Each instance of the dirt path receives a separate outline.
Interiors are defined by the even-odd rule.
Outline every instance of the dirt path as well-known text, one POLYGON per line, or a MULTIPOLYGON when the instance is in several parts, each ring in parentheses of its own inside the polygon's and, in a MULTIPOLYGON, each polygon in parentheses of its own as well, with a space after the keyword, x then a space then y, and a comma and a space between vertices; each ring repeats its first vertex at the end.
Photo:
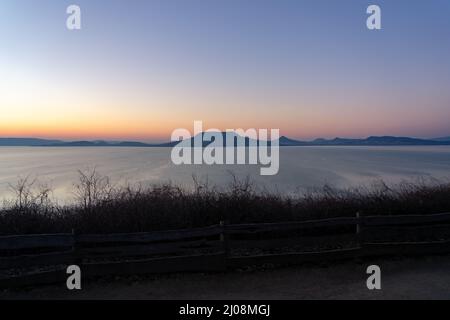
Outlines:
POLYGON ((182 274, 142 278, 107 279, 83 283, 83 291, 71 292, 65 289, 65 285, 44 287, 28 290, 0 292, 0 299, 450 299, 450 256, 428 258, 356 262, 350 262, 329 266, 306 266, 288 267, 274 270, 258 271, 234 272, 218 274, 182 274), (366 267, 371 264, 379 264, 382 272, 382 291, 369 291, 366 286, 366 267))

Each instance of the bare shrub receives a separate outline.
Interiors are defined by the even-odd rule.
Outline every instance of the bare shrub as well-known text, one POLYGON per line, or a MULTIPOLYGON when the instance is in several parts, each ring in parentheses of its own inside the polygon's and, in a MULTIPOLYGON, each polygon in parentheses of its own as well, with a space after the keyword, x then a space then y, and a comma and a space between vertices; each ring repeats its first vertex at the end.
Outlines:
POLYGON ((129 185, 119 188, 113 188, 108 178, 104 177, 94 170, 80 172, 80 180, 76 187, 77 204, 65 206, 53 205, 49 198, 50 188, 38 184, 30 178, 21 179, 12 188, 17 198, 11 206, 0 209, 0 234, 17 234, 70 232, 74 229, 78 233, 113 233, 142 232, 210 226, 223 221, 230 224, 298 221, 335 217, 355 216, 357 212, 363 216, 374 215, 430 214, 450 212, 450 183, 434 181, 418 182, 403 182, 397 185, 388 185, 381 181, 371 186, 341 190, 328 185, 305 193, 291 196, 276 194, 269 192, 256 192, 249 177, 243 179, 232 174, 233 179, 228 189, 221 191, 194 177, 194 191, 187 191, 171 184, 165 184, 149 186, 137 185, 129 185))
POLYGON ((24 178, 20 178, 15 184, 9 184, 9 188, 13 193, 15 195, 14 206, 18 207, 21 210, 33 207, 49 207, 53 205, 50 196, 52 189, 46 184, 40 183, 36 178, 32 179, 28 176, 24 178))
POLYGON ((103 202, 110 200, 114 190, 110 182, 109 177, 103 176, 97 172, 96 168, 92 168, 94 169, 78 170, 79 178, 79 182, 75 186, 75 196, 77 200, 85 211, 92 211, 93 207, 103 202))
POLYGON ((34 202, 33 201, 33 197, 32 188, 36 181, 36 179, 31 180, 29 175, 28 177, 23 178, 19 178, 19 180, 13 185, 14 184, 9 184, 9 188, 15 195, 16 202, 15 205, 19 207, 21 209, 24 207, 28 207, 30 203, 34 202))

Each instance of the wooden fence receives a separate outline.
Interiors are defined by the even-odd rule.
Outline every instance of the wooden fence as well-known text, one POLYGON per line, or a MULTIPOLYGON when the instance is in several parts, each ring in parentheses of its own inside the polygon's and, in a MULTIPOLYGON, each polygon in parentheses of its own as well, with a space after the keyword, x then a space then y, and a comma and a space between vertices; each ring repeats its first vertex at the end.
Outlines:
POLYGON ((317 262, 387 255, 417 255, 450 253, 450 213, 428 215, 378 216, 362 216, 335 218, 296 222, 245 224, 235 225, 222 223, 209 227, 185 230, 161 231, 147 233, 79 235, 74 233, 61 234, 0 236, 0 288, 7 288, 42 284, 61 281, 65 283, 67 266, 74 264, 81 266, 83 278, 110 275, 127 275, 178 272, 199 272, 220 271, 247 266, 267 264, 295 264, 307 262, 317 262))

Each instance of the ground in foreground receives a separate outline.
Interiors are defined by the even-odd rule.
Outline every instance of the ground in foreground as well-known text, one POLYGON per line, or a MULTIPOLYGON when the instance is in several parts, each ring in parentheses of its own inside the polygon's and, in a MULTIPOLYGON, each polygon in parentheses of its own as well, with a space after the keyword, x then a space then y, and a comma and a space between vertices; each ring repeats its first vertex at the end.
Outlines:
POLYGON ((103 279, 83 283, 83 289, 77 292, 69 291, 65 288, 65 284, 41 287, 39 288, 0 292, 0 299, 186 299, 190 300, 194 299, 450 299, 450 256, 435 256, 431 257, 394 259, 358 262, 349 262, 325 266, 295 266, 276 269, 209 274, 182 274, 137 278, 128 278, 103 279), (369 291, 366 286, 367 275, 365 270, 369 264, 376 264, 380 266, 382 274, 382 290, 369 291))

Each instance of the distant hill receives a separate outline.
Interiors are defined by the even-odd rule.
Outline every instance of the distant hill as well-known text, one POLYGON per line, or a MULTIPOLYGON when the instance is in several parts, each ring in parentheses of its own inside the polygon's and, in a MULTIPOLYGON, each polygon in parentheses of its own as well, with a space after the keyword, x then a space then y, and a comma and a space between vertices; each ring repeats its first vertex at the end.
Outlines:
POLYGON ((354 139, 336 138, 331 140, 321 139, 317 139, 308 143, 307 145, 314 145, 321 146, 319 145, 342 146, 394 146, 417 145, 450 145, 450 141, 441 141, 422 139, 406 137, 382 136, 372 136, 365 139, 354 139))
POLYGON ((171 147, 177 144, 177 142, 164 143, 158 144, 152 144, 140 142, 132 141, 122 141, 116 142, 99 140, 101 141, 77 141, 65 142, 59 141, 55 143, 46 144, 41 146, 54 147, 171 147))
MULTIPOLYGON (((227 140, 233 139, 235 147, 240 146, 258 145, 259 141, 238 135, 238 134, 230 132, 216 132, 216 134, 222 135, 223 146, 225 146, 227 140)), ((170 144, 175 145, 184 146, 194 146, 195 140, 196 137, 201 138, 202 146, 205 147, 213 143, 214 143, 214 138, 205 137, 206 133, 204 132, 196 136, 180 142, 173 142, 170 144)))
MULTIPOLYGON (((374 136, 363 139, 349 139, 345 138, 323 139, 317 139, 310 141, 305 141, 297 140, 282 136, 279 140, 279 145, 283 147, 306 146, 392 146, 431 145, 450 145, 450 137, 433 139, 422 139, 406 137, 382 136, 374 136)), ((0 138, 0 146, 21 146, 44 147, 172 147, 179 144, 187 146, 194 145, 194 138, 189 139, 181 142, 171 142, 156 144, 152 144, 133 141, 105 141, 101 140, 97 141, 69 141, 53 140, 30 138, 0 138)), ((260 141, 251 139, 247 137, 244 139, 236 134, 222 132, 222 138, 225 143, 227 137, 231 138, 235 141, 234 146, 240 146, 259 145, 260 141)), ((212 142, 202 142, 203 147, 208 145, 212 142)), ((203 137, 205 133, 201 133, 203 137)))
MULTIPOLYGON (((358 139, 336 138, 328 140, 326 139, 318 139, 311 141, 304 141, 292 139, 282 135, 279 140, 279 146, 285 147, 302 146, 397 146, 420 145, 450 145, 450 141, 440 141, 405 137, 383 136, 378 137, 374 136, 363 139, 358 139)), ((245 144, 248 147, 250 139, 246 137, 245 144)), ((259 141, 253 141, 253 143, 259 144, 259 141)), ((225 133, 222 133, 224 137, 225 141, 225 133)), ((204 146, 209 143, 203 143, 204 146)))
POLYGON ((281 136, 279 140, 279 145, 282 146, 297 146, 308 145, 308 142, 298 140, 294 140, 289 138, 285 136, 281 136))
POLYGON ((446 137, 434 138, 430 140, 439 141, 450 142, 450 136, 446 137))
POLYGON ((101 141, 71 141, 51 140, 47 139, 27 138, 0 138, 0 146, 17 146, 40 147, 110 147, 114 146, 123 147, 145 147, 160 146, 164 146, 167 144, 149 144, 140 142, 128 141, 117 142, 101 141))
POLYGON ((41 146, 51 144, 62 143, 62 141, 56 140, 39 139, 35 138, 0 138, 0 146, 41 146))
POLYGON ((150 144, 141 142, 129 141, 116 142, 106 141, 82 141, 62 142, 58 142, 49 144, 44 146, 51 147, 153 147, 164 146, 166 145, 154 144, 150 144))

